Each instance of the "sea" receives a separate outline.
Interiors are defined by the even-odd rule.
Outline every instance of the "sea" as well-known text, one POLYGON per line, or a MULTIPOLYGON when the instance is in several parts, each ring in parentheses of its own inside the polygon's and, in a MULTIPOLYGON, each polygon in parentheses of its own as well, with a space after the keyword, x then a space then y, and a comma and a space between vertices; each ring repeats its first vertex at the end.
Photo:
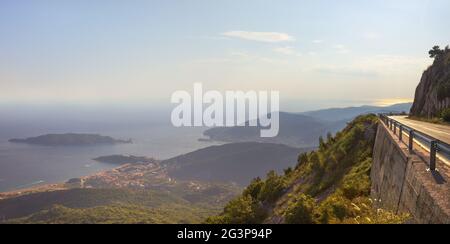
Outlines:
POLYGON ((118 123, 107 123, 79 121, 72 119, 53 122, 49 119, 41 120, 34 118, 17 117, 7 120, 0 120, 0 192, 16 190, 46 184, 63 182, 69 179, 93 174, 97 172, 114 168, 116 165, 94 161, 93 158, 110 155, 131 155, 152 157, 156 159, 166 159, 220 143, 199 140, 202 136, 203 131, 207 129, 203 127, 187 127, 177 128, 168 123, 141 122, 137 123, 122 121, 118 123), (133 144, 100 145, 94 146, 43 146, 11 143, 7 141, 12 138, 26 138, 51 133, 70 133, 94 133, 113 137, 117 139, 133 139, 133 144))

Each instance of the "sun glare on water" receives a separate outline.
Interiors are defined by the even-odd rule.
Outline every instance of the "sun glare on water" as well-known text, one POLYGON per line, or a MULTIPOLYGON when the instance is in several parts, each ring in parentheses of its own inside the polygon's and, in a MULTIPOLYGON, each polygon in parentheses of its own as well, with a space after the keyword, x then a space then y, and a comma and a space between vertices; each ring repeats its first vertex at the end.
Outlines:
POLYGON ((381 99, 374 101, 374 103, 373 104, 377 106, 388 106, 396 104, 407 103, 412 103, 413 101, 413 99, 409 98, 389 98, 387 99, 381 99))

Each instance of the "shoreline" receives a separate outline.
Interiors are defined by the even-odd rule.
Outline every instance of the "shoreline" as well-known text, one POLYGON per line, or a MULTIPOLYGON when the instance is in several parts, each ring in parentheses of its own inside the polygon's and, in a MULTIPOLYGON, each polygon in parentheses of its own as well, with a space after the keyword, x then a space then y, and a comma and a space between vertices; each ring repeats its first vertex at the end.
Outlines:
POLYGON ((19 197, 19 196, 31 194, 40 192, 55 191, 70 189, 67 185, 67 181, 71 179, 85 179, 97 175, 120 169, 131 164, 124 164, 107 170, 103 170, 87 175, 79 177, 69 178, 62 182, 51 183, 47 183, 43 182, 43 184, 38 184, 33 186, 17 189, 5 191, 0 191, 0 200, 4 200, 10 198, 19 197))
POLYGON ((33 194, 33 193, 49 191, 65 190, 68 187, 65 187, 65 183, 53 183, 51 184, 46 184, 29 187, 10 191, 0 192, 0 200, 4 200, 9 198, 18 197, 24 195, 33 194))

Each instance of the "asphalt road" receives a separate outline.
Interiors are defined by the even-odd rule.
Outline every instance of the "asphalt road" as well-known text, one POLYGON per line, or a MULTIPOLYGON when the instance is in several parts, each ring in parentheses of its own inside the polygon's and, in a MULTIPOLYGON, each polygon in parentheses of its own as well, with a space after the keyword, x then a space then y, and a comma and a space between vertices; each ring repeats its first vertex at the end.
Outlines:
MULTIPOLYGON (((395 120, 416 130, 426 134, 450 145, 450 126, 430 123, 426 122, 409 119, 405 116, 390 116, 390 118, 395 120)), ((437 156, 446 164, 450 166, 450 162, 447 158, 442 156, 438 154, 437 156)), ((429 151, 426 147, 422 147, 426 150, 429 151)))
POLYGON ((448 144, 450 144, 450 126, 430 123, 426 122, 418 121, 410 119, 404 116, 391 116, 389 117, 412 128, 416 130, 424 133, 448 144))

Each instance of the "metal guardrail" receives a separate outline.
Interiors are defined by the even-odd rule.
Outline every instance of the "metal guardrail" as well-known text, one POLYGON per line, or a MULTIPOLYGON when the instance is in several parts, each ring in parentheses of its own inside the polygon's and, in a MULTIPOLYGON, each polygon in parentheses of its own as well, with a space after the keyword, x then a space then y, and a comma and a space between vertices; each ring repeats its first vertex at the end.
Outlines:
POLYGON ((416 130, 395 120, 388 117, 394 114, 385 115, 387 114, 379 114, 379 117, 388 128, 393 131, 395 135, 398 135, 400 141, 403 142, 404 133, 407 133, 408 137, 408 143, 404 143, 408 146, 409 151, 412 153, 414 149, 414 140, 419 142, 427 148, 430 152, 430 170, 432 171, 436 170, 437 153, 438 154, 450 161, 450 145, 426 134, 422 132, 416 130))

